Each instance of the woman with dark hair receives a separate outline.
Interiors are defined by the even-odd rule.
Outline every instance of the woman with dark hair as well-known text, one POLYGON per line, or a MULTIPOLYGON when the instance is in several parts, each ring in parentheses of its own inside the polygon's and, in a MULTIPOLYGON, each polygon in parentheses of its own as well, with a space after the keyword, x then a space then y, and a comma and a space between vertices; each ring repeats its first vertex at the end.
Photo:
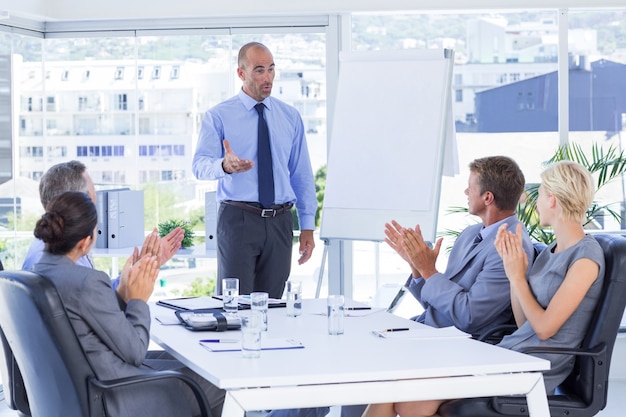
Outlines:
MULTIPOLYGON (((95 241, 97 214, 95 206, 87 194, 73 191, 64 193, 52 199, 46 208, 46 212, 36 224, 34 235, 45 243, 45 251, 41 259, 33 268, 35 272, 49 279, 55 284, 77 336, 97 377, 104 380, 137 375, 152 370, 178 370, 191 376, 204 387, 213 413, 219 416, 223 404, 224 392, 206 381, 164 352, 162 358, 146 360, 150 331, 150 313, 147 301, 152 293, 159 270, 159 256, 147 254, 139 258, 131 256, 123 267, 127 272, 116 292, 111 289, 111 281, 106 273, 76 264, 77 260, 90 251, 95 241)), ((198 414, 197 404, 191 392, 178 381, 160 381, 151 383, 150 387, 125 387, 105 397, 107 414, 111 416, 165 416, 198 414)), ((158 236, 153 232, 153 243, 158 243, 158 236)))

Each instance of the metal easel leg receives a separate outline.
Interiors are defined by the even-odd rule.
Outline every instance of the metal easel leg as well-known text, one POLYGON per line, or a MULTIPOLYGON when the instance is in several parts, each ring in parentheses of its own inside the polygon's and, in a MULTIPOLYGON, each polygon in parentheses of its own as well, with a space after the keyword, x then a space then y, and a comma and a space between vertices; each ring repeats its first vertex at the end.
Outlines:
POLYGON ((324 240, 324 248, 320 267, 319 274, 317 282, 317 285, 315 298, 319 298, 320 295, 322 282, 324 274, 326 259, 328 251, 329 244, 329 240, 324 240))

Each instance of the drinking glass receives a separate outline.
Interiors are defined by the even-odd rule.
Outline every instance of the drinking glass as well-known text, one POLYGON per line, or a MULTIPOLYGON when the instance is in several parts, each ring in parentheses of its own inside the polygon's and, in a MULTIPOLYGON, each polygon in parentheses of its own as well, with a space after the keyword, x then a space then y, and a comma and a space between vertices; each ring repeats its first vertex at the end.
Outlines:
POLYGON ((232 314, 236 314, 238 310, 239 278, 224 278, 222 281, 222 285, 223 307, 225 313, 232 314))
POLYGON ((286 308, 287 316, 292 317, 296 317, 302 315, 302 308, 301 281, 286 281, 286 308))
POLYGON ((268 293, 264 292, 252 292, 250 295, 251 305, 251 309, 260 312, 262 316, 261 331, 267 331, 268 324, 267 319, 268 305, 269 297, 268 293))
POLYGON ((329 295, 327 299, 328 329, 328 333, 331 335, 340 335, 344 333, 344 297, 341 295, 329 295))
POLYGON ((262 316, 261 312, 254 310, 250 310, 240 314, 241 322, 242 354, 243 358, 256 358, 260 357, 261 348, 262 316))

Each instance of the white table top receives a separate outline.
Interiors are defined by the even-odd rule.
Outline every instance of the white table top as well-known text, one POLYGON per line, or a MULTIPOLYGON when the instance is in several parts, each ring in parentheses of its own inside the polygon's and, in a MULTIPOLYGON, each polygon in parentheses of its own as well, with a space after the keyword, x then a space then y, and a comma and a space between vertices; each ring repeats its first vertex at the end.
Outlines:
POLYGON ((284 307, 269 309, 267 337, 287 337, 299 339, 305 345, 305 349, 262 351, 259 359, 243 359, 240 352, 212 352, 202 347, 197 341, 208 338, 240 338, 239 331, 217 332, 192 332, 179 325, 162 325, 155 317, 172 318, 174 311, 151 304, 153 318, 151 335, 154 340, 188 366, 217 386, 227 389, 377 381, 473 375, 482 375, 537 371, 549 369, 548 361, 466 338, 412 339, 387 339, 374 336, 370 331, 388 328, 407 327, 418 330, 423 325, 380 311, 359 317, 345 317, 345 334, 333 336, 327 334, 327 318, 319 313, 325 310, 325 299, 304 300, 302 316, 294 318, 286 316, 284 307))

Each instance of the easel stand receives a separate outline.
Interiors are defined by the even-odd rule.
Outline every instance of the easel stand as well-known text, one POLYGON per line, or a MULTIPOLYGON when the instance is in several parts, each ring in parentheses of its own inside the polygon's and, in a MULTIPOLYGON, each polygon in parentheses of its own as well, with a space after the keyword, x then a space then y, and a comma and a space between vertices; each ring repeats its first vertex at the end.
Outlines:
POLYGON ((315 298, 319 298, 319 297, 321 290, 322 281, 323 279, 327 255, 329 246, 329 241, 328 239, 324 239, 324 247, 321 261, 321 265, 320 265, 316 291, 315 298))
MULTIPOLYGON (((319 299, 325 270, 326 261, 330 245, 330 239, 323 239, 324 243, 324 248, 321 261, 317 283, 316 293, 315 297, 319 299)), ((375 283, 377 289, 380 285, 380 241, 373 241, 375 245, 374 252, 375 250, 375 283)), ((340 286, 342 295, 344 292, 345 285, 344 284, 345 277, 340 273, 340 286)), ((344 262, 345 255, 340 257, 341 262, 344 262)), ((343 240, 334 239, 339 243, 343 240)), ((351 261, 352 256, 348 257, 351 261)), ((350 278, 352 281, 352 273, 350 278)))

